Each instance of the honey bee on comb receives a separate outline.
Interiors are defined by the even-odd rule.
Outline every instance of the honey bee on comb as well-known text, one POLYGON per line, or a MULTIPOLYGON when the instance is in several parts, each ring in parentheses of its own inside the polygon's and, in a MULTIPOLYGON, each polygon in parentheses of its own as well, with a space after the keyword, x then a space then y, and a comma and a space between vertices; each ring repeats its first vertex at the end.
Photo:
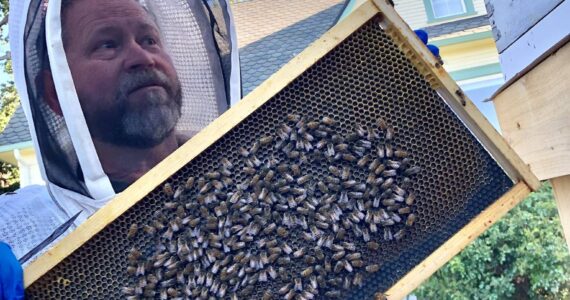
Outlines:
MULTIPOLYGON (((140 225, 156 246, 146 252, 131 248, 128 273, 132 284, 121 289, 126 297, 140 297, 147 295, 174 297, 251 297, 254 293, 262 299, 292 299, 339 298, 354 286, 361 287, 369 275, 380 271, 380 265, 365 254, 382 251, 383 245, 406 239, 406 233, 416 223, 415 204, 416 194, 403 188, 403 178, 410 180, 421 170, 409 160, 415 156, 394 143, 396 132, 386 119, 378 119, 375 124, 357 125, 346 134, 338 131, 340 122, 331 117, 309 118, 294 112, 286 117, 283 124, 276 126, 275 135, 264 135, 253 140, 252 145, 242 145, 234 155, 221 158, 218 168, 188 177, 175 192, 170 182, 163 186, 163 191, 170 199, 148 224, 140 225), (141 280, 147 283, 141 288, 141 280)), ((137 234, 139 225, 133 224, 126 235, 131 239, 137 234)))

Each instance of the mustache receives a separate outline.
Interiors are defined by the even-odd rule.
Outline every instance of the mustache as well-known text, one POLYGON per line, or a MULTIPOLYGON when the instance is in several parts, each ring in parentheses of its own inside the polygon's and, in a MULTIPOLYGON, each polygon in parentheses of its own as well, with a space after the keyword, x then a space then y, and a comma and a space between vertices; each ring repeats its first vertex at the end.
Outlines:
POLYGON ((160 70, 152 69, 139 70, 141 71, 125 73, 119 79, 119 83, 118 94, 125 96, 138 89, 148 86, 156 85, 161 86, 167 90, 168 92, 172 92, 173 85, 166 74, 160 70))

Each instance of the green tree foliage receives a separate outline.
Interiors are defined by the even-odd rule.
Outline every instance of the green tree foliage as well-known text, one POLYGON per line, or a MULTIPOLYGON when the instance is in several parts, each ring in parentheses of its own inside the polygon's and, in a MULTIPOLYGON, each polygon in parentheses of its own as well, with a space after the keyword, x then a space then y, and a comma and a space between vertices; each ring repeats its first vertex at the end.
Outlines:
POLYGON ((545 182, 540 190, 532 194, 448 263, 413 293, 420 299, 566 299, 570 299, 570 256, 564 239, 556 205, 550 184, 545 182))
MULTIPOLYGON (((4 130, 11 117, 19 105, 20 102, 14 84, 12 80, 8 80, 0 85, 0 133, 4 130)), ((7 25, 9 14, 8 0, 0 0, 0 63, 4 74, 10 78, 12 78, 12 71, 11 56, 9 51, 8 42, 7 25)), ((5 162, 0 161, 0 194, 9 191, 16 190, 19 186, 18 180, 19 176, 18 168, 5 162)))
MULTIPOLYGON (((11 55, 9 51, 7 29, 9 13, 8 0, 0 0, 0 63, 2 67, 3 77, 7 76, 11 79, 12 77, 12 70, 11 55)), ((19 104, 19 99, 16 92, 13 80, 8 80, 7 82, 3 82, 0 86, 0 97, 1 101, 0 106, 0 132, 3 131, 13 113, 14 113, 19 104)))

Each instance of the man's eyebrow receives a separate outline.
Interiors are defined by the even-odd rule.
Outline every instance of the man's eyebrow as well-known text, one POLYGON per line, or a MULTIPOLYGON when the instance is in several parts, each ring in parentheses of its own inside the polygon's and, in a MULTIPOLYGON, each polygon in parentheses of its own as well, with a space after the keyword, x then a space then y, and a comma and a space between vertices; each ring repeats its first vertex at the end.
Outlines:
POLYGON ((139 22, 139 24, 137 24, 137 27, 139 31, 152 31, 158 34, 160 33, 160 31, 155 24, 148 22, 139 22))
POLYGON ((90 37, 92 37, 98 35, 110 34, 116 32, 117 30, 117 26, 109 25, 104 25, 93 28, 87 32, 87 36, 90 37))

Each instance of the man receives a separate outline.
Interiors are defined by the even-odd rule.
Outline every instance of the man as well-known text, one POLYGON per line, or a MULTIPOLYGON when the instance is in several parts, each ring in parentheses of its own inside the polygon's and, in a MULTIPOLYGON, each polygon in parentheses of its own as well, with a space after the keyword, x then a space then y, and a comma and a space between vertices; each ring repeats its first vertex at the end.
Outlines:
MULTIPOLYGON (((116 191, 121 191, 176 149, 182 141, 176 139, 175 128, 181 113, 182 97, 181 87, 173 63, 162 42, 160 32, 149 14, 139 5, 131 1, 101 0, 99 1, 79 1, 69 7, 63 15, 63 27, 69 29, 64 31, 63 41, 78 97, 101 164, 116 191)), ((48 101, 57 106, 57 95, 50 88, 48 101)), ((45 86, 54 86, 49 81, 45 86)), ((47 75, 46 82, 53 77, 47 75)))
POLYGON ((16 83, 20 93, 49 192, 38 186, 22 189, 15 194, 0 197, 0 241, 7 242, 16 253, 14 257, 6 244, 0 244, 0 298, 19 298, 22 292, 21 269, 15 258, 29 259, 58 236, 48 238, 52 233, 65 232, 61 225, 68 223, 73 228, 180 146, 189 137, 226 109, 230 101, 235 102, 239 97, 239 64, 230 11, 225 1, 193 1, 173 7, 163 1, 146 1, 144 8, 134 0, 64 0, 59 8, 57 1, 32 0, 26 8, 22 1, 15 0, 11 3, 10 34, 16 83))

